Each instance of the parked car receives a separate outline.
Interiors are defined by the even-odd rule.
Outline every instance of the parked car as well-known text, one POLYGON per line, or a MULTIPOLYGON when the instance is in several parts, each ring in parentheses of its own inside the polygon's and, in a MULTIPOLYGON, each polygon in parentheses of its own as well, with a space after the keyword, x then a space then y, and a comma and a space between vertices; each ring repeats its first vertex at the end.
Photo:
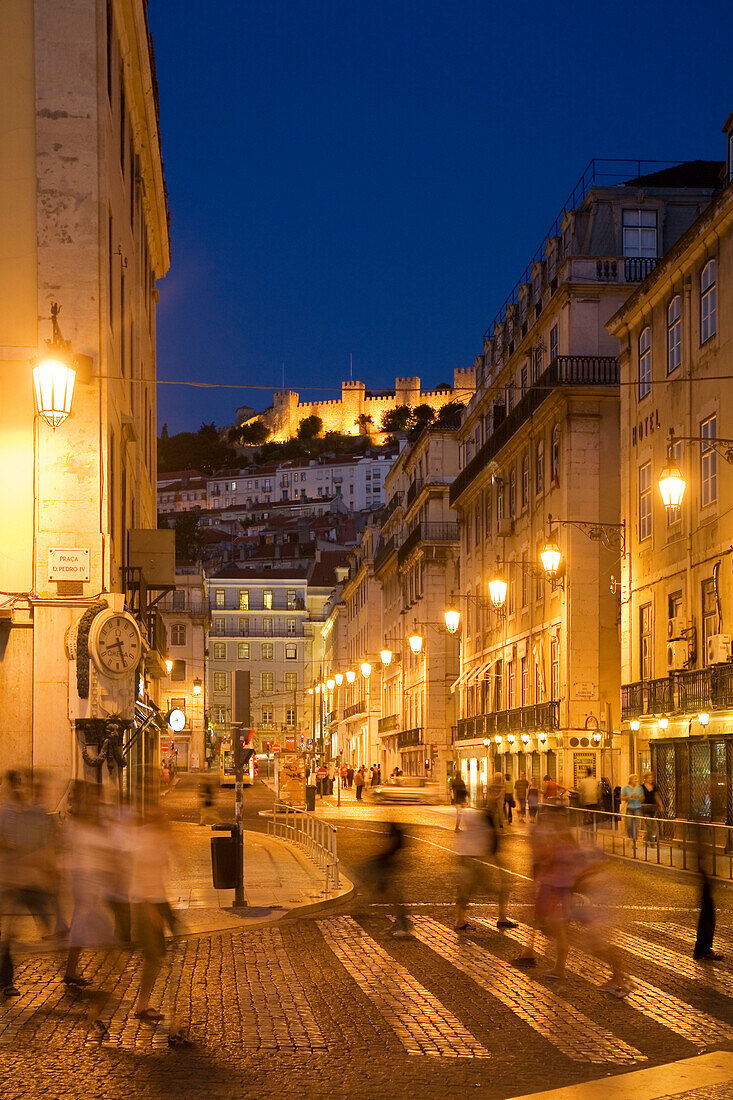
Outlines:
POLYGON ((374 802, 379 803, 397 802, 427 804, 438 804, 441 800, 438 784, 432 778, 419 776, 400 776, 387 783, 367 790, 374 802))

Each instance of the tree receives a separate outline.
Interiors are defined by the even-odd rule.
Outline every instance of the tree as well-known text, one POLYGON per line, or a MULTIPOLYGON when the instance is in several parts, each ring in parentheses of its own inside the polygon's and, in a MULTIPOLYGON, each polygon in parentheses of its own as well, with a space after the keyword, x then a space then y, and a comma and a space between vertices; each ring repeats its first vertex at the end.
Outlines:
POLYGON ((323 427, 323 421, 318 415, 311 415, 301 420, 298 428, 297 435, 298 439, 308 441, 316 438, 321 434, 323 427))
POLYGON ((196 509, 180 513, 175 516, 175 552, 177 561, 196 561, 200 559, 203 545, 198 526, 200 510, 196 509))
POLYGON ((438 416, 438 422, 441 424, 459 417, 466 407, 464 402, 454 400, 445 404, 439 411, 438 416))
POLYGON ((422 404, 417 406, 413 409, 411 427, 413 433, 417 435, 435 419, 435 411, 429 404, 422 404))
POLYGON ((386 411, 383 415, 381 423, 381 429, 383 432, 390 433, 398 431, 404 431, 409 427, 412 416, 411 408, 406 405, 400 405, 392 409, 386 411))
POLYGON ((213 422, 209 424, 202 424, 197 433, 185 432, 165 438, 161 435, 158 441, 158 467, 160 472, 166 472, 195 469, 207 474, 224 467, 236 465, 238 458, 236 451, 221 439, 219 431, 213 422))
POLYGON ((362 435, 371 435, 373 428, 373 419, 371 415, 362 413, 356 419, 355 424, 359 429, 359 433, 362 435))
POLYGON ((260 446, 266 442, 271 433, 271 431, 262 420, 258 420, 233 428, 230 433, 230 441, 244 445, 249 445, 260 446))

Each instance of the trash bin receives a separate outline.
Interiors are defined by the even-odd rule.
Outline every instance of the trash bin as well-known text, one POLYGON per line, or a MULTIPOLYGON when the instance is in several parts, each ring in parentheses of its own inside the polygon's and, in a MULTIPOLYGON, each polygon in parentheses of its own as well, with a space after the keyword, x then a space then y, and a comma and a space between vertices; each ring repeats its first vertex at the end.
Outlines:
POLYGON ((237 879, 237 842, 234 827, 227 826, 230 835, 220 836, 212 836, 211 841, 211 849, 213 884, 215 889, 235 889, 237 879))
POLYGON ((316 787, 308 784, 305 789, 306 795, 306 811, 315 812, 316 794, 316 787))

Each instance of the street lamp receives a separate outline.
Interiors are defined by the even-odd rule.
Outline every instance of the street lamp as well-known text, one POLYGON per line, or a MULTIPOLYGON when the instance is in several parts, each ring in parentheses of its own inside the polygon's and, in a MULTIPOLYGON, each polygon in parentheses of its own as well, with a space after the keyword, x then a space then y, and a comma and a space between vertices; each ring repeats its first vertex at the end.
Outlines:
POLYGON ((658 728, 663 730, 667 728, 669 724, 668 718, 664 717, 660 717, 657 722, 658 728))
POLYGON ((342 685, 344 677, 341 672, 336 672, 334 678, 336 685, 340 687, 342 685))
POLYGON ((380 658, 382 663, 384 667, 388 667, 391 663, 393 655, 392 651, 386 647, 380 651, 380 658))
POLYGON ((492 604, 496 610, 501 610, 505 607, 507 587, 507 581, 498 574, 491 578, 488 585, 490 598, 492 604))
POLYGON ((52 339, 46 341, 48 353, 41 358, 33 361, 33 376, 37 413, 54 431, 70 414, 76 375, 70 350, 70 343, 62 338, 58 322, 58 315, 60 308, 57 303, 51 303, 52 339))
POLYGON ((668 453, 668 460, 659 477, 658 482, 660 492, 665 509, 670 512, 680 507, 686 488, 686 481, 679 467, 672 461, 672 457, 668 453))
POLYGON ((200 679, 196 678, 193 683, 193 694, 196 696, 200 695, 202 690, 202 683, 200 679))
POLYGON ((698 721, 702 727, 707 727, 709 723, 710 715, 704 712, 698 714, 698 721))
POLYGON ((167 674, 170 675, 173 667, 173 661, 170 659, 166 659, 165 664, 167 674))
POLYGON ((335 685, 335 679, 331 678, 330 678, 326 681, 326 685, 329 691, 329 692, 334 690, 335 685))
POLYGON ((366 679, 371 675, 372 670, 372 666, 368 661, 364 661, 360 666, 360 670, 363 677, 366 679))
POLYGON ((314 691, 313 687, 309 687, 308 690, 308 694, 312 696, 313 696, 314 692, 314 691))
POLYGON ((561 553, 558 544, 551 539, 546 542, 546 543, 540 554, 543 567, 547 576, 551 581, 555 579, 558 571, 561 559, 561 553))
POLYGON ((458 631, 460 623, 460 612, 455 606, 451 605, 444 613, 445 622, 446 628, 451 635, 453 635, 458 631))
POLYGON ((413 654, 418 654, 421 652, 423 644, 423 636, 416 631, 414 631, 408 638, 410 649, 413 654))
POLYGON ((356 673, 352 670, 348 670, 345 675, 346 675, 346 679, 348 684, 353 684, 356 677, 356 673))
POLYGON ((315 685, 315 692, 318 696, 321 692, 321 684, 319 683, 315 685))
POLYGON ((633 732, 638 732, 640 728, 640 723, 638 719, 634 719, 629 722, 630 728, 633 732))

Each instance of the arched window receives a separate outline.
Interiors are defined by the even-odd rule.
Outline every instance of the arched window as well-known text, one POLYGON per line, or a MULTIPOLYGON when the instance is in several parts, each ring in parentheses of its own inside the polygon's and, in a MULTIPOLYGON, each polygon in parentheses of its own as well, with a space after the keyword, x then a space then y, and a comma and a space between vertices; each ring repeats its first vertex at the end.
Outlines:
POLYGON ((717 317, 716 312, 717 299, 716 288, 716 260, 710 259, 702 270, 700 288, 701 331, 700 342, 704 343, 715 334, 717 317))
POLYGON ((560 427, 556 424, 553 428, 551 442, 551 477, 553 485, 559 486, 560 468, 560 427))
POLYGON ((640 400, 649 394, 651 389, 651 330, 650 326, 646 326, 642 331, 639 338, 639 393, 638 395, 640 400))
POLYGON ((527 508, 529 501, 529 454, 525 451, 522 460, 521 493, 521 500, 522 508, 527 508))
POLYGON ((679 294, 672 298, 667 310, 667 374, 671 373, 681 365, 681 341, 682 337, 681 322, 681 299, 679 294))

